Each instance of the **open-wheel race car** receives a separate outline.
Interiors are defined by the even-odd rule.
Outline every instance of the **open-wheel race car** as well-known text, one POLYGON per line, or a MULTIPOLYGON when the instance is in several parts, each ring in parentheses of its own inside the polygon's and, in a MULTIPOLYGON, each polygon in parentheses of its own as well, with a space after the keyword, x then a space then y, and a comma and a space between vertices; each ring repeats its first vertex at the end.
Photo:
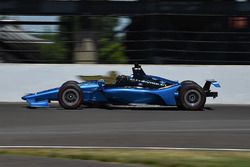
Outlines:
POLYGON ((96 80, 79 83, 75 81, 67 81, 60 87, 36 93, 23 96, 22 99, 27 101, 30 108, 45 107, 49 107, 49 103, 52 101, 58 101, 61 107, 65 109, 78 109, 81 105, 92 106, 98 105, 101 106, 109 105, 114 106, 118 105, 135 106, 141 106, 145 105, 150 106, 176 106, 182 109, 189 110, 203 110, 207 97, 217 97, 219 93, 210 91, 210 86, 220 87, 220 84, 214 80, 207 80, 202 88, 196 82, 189 80, 181 82, 174 81, 156 76, 148 75, 144 72, 140 65, 136 64, 132 69, 133 73, 131 76, 121 75, 117 76, 115 83, 106 85, 104 80, 96 80))

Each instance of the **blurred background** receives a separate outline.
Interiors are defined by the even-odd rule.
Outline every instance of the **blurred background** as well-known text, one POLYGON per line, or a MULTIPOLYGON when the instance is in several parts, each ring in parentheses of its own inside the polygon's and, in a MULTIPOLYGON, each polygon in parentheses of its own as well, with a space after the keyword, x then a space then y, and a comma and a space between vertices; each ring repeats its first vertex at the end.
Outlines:
POLYGON ((29 0, 17 1, 19 0, 1 0, 0 5, 0 62, 7 63, 59 63, 128 64, 132 63, 155 64, 250 64, 250 31, 249 26, 250 3, 246 0, 131 0, 98 0, 92 1, 84 0, 39 0, 35 1, 29 0))

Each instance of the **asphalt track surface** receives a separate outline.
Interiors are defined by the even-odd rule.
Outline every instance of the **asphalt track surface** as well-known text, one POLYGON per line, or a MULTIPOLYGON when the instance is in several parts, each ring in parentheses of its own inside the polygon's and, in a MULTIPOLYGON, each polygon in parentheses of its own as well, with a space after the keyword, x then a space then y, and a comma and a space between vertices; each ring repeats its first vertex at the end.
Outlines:
POLYGON ((64 110, 59 107, 55 106, 51 108, 39 109, 28 109, 25 104, 0 104, 0 146, 29 146, 33 145, 38 146, 94 146, 117 147, 167 147, 190 148, 225 148, 250 149, 250 106, 226 105, 208 105, 205 111, 180 111, 175 108, 158 109, 106 109, 86 108, 74 111, 64 110))

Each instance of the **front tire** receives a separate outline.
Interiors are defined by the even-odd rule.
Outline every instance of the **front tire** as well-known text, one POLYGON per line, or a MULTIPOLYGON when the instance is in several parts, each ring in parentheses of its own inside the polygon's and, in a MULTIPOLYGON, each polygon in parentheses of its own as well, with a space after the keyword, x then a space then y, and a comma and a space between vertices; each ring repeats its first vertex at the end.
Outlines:
POLYGON ((187 110, 203 110, 206 100, 206 95, 202 88, 199 85, 190 83, 189 84, 185 84, 181 87, 180 91, 180 95, 179 102, 181 105, 181 107, 187 110))
POLYGON ((58 97, 59 105, 65 109, 76 109, 80 107, 82 105, 83 101, 83 93, 81 89, 77 83, 71 82, 65 82, 61 87, 59 91, 58 97))

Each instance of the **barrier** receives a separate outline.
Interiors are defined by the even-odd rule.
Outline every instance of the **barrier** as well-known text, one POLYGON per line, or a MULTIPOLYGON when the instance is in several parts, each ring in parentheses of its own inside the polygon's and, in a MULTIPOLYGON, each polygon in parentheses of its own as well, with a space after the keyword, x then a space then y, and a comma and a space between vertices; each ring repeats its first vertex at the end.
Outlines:
MULTIPOLYGON (((82 75, 108 75, 108 72, 112 71, 116 71, 120 74, 130 75, 132 73, 131 69, 132 65, 105 65, 83 64, 66 64, 61 65, 57 64, 0 64, 0 76, 1 80, 0 85, 0 102, 18 102, 22 101, 21 98, 24 94, 40 91, 59 86, 64 82, 68 80, 76 80, 80 81, 77 76, 82 75)), ((204 84, 206 79, 214 79, 220 82, 222 89, 211 88, 219 92, 219 96, 216 100, 208 99, 207 103, 234 104, 250 104, 250 66, 226 65, 222 65, 218 66, 214 65, 143 65, 144 71, 149 74, 153 75, 157 75, 171 79, 180 81, 187 80, 193 80, 202 85, 204 84)))

